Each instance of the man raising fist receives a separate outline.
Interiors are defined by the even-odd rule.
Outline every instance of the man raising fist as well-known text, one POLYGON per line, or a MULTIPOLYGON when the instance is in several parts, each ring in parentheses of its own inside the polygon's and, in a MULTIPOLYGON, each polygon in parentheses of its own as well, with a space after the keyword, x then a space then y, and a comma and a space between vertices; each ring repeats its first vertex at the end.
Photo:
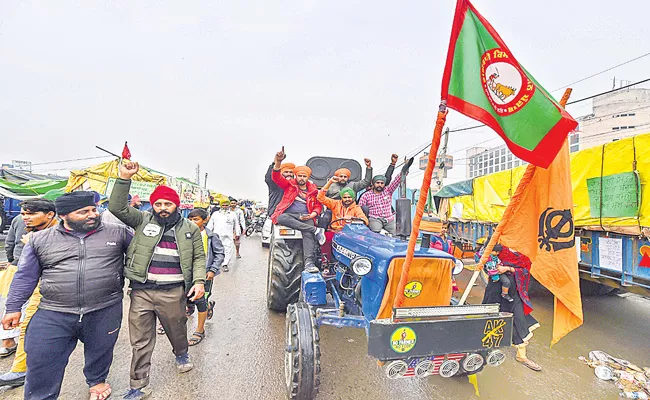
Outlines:
POLYGON ((182 373, 191 370, 193 366, 189 359, 185 309, 187 297, 195 301, 204 296, 204 285, 206 274, 206 261, 200 229, 179 213, 180 198, 175 190, 166 186, 158 186, 150 196, 151 213, 140 211, 128 205, 128 196, 132 178, 140 170, 137 162, 125 162, 120 165, 119 176, 109 199, 109 210, 118 219, 136 231, 127 252, 127 260, 124 275, 130 280, 131 300, 129 315, 129 333, 132 346, 132 358, 130 374, 130 390, 123 399, 142 399, 152 392, 148 389, 151 360, 156 338, 156 316, 159 319, 172 346, 176 359, 177 370, 182 373))
POLYGON ((302 232, 303 254, 305 269, 310 272, 317 272, 318 270, 315 265, 316 249, 316 242, 322 245, 325 241, 324 230, 315 226, 315 219, 322 211, 322 204, 317 200, 318 188, 309 179, 312 170, 306 166, 299 166, 294 169, 295 179, 287 179, 281 173, 281 163, 286 157, 283 146, 281 151, 276 153, 272 179, 284 192, 283 198, 277 206, 271 218, 274 224, 280 224, 302 232))

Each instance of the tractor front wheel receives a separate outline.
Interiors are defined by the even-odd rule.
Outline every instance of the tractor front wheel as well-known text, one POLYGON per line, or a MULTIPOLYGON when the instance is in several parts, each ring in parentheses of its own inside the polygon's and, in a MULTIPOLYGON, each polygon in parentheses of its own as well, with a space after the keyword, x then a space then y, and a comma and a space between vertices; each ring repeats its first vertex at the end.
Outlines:
POLYGON ((315 321, 315 313, 307 303, 299 302, 288 306, 286 318, 286 341, 285 364, 285 375, 288 398, 298 400, 313 400, 318 392, 320 382, 320 351, 318 330, 315 321))
POLYGON ((298 301, 301 287, 301 275, 303 268, 302 244, 301 240, 276 240, 272 237, 272 244, 269 256, 267 283, 267 304, 268 308, 275 311, 284 312, 289 304, 294 303, 298 301))

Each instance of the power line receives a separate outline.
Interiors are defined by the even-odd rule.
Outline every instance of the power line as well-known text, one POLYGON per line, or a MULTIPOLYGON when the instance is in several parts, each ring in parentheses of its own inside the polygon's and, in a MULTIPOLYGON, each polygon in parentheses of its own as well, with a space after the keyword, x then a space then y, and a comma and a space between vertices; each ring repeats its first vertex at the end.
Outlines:
POLYGON ((569 87, 575 84, 580 83, 587 80, 622 66, 638 60, 647 56, 650 55, 650 52, 649 52, 642 55, 611 67, 581 79, 558 88, 551 91, 552 92, 558 91, 569 87))
MULTIPOLYGON (((588 97, 573 101, 567 103, 567 105, 570 105, 585 101, 603 95, 611 93, 631 87, 648 82, 650 81, 650 78, 649 78, 618 88, 604 92, 593 95, 588 97)), ((479 128, 487 126, 484 124, 480 124, 478 125, 472 126, 465 128, 450 130, 450 133, 455 132, 465 131, 479 128)))
POLYGON ((649 82, 650 78, 648 78, 641 81, 624 86, 604 92, 590 96, 588 97, 573 101, 567 103, 567 105, 571 105, 574 104, 594 98, 602 95, 609 94, 615 92, 634 86, 644 83, 649 82))
POLYGON ((81 158, 55 161, 39 163, 34 163, 30 165, 34 166, 43 165, 56 164, 69 162, 73 162, 80 161, 97 159, 111 157, 109 156, 103 155, 105 156, 100 156, 81 158))

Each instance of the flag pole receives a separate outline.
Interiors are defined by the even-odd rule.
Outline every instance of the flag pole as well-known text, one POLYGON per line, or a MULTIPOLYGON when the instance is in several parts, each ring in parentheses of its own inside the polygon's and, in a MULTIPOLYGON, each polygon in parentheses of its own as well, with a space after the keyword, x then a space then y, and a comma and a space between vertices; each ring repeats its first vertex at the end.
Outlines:
MULTIPOLYGON (((524 194, 533 177, 537 167, 529 163, 507 207, 501 220, 492 235, 487 245, 484 249, 483 253, 479 262, 475 267, 474 272, 458 304, 463 305, 467 298, 487 260, 494 247, 498 242, 505 225, 513 218, 516 207, 522 200, 524 194)), ((559 104, 564 109, 572 91, 572 88, 567 88, 559 104)))
POLYGON ((401 307, 405 298, 404 291, 406 285, 408 281, 409 270, 414 256, 415 248, 419 232, 419 227, 422 219, 433 172, 436 162, 437 153, 440 146, 442 131, 446 120, 447 112, 446 100, 442 100, 439 107, 436 123, 434 130, 429 154, 427 167, 426 167, 414 218, 405 261, 402 268, 396 296, 394 300, 394 308, 401 307))

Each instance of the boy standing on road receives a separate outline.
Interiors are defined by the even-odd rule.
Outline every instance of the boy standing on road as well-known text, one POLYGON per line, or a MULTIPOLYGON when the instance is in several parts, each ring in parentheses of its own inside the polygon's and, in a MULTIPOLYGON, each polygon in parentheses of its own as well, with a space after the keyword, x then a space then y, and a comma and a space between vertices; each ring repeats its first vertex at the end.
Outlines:
POLYGON ((206 211, 201 209, 195 209, 188 214, 188 219, 196 224, 201 231, 201 235, 204 249, 207 257, 206 274, 205 293, 204 297, 195 301, 192 306, 188 306, 188 313, 190 316, 193 312, 193 305, 198 309, 198 319, 197 328, 188 342, 190 346, 196 345, 202 341, 205 336, 205 325, 206 319, 212 319, 215 302, 209 300, 212 290, 213 281, 214 277, 220 273, 220 269, 225 256, 223 246, 218 235, 205 228, 208 221, 209 217, 206 211))

